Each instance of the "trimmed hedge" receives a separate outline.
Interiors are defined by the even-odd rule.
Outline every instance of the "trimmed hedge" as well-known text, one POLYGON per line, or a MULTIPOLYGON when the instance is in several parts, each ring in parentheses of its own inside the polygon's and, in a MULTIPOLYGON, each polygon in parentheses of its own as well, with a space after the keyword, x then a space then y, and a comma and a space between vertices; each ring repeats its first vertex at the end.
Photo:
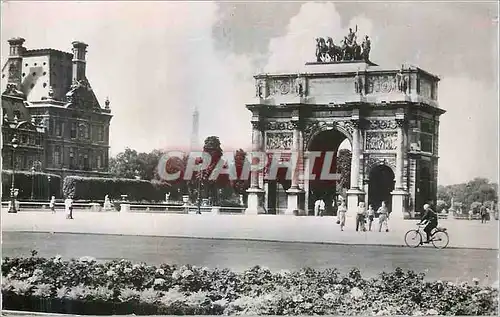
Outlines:
POLYGON ((110 198, 118 200, 121 199, 121 195, 127 195, 127 200, 132 201, 164 201, 166 193, 170 192, 170 186, 159 182, 152 182, 144 180, 117 178, 100 178, 94 177, 66 176, 63 182, 63 197, 70 195, 75 199, 86 199, 90 200, 103 199, 105 195, 109 195, 110 198))
MULTIPOLYGON (((33 174, 29 171, 15 171, 15 188, 20 189, 17 198, 23 200, 31 198, 31 191, 33 185, 33 195, 34 199, 48 200, 50 196, 54 195, 58 198, 60 198, 61 188, 61 178, 59 175, 39 172, 33 174), (50 190, 49 185, 48 176, 50 176, 50 190)), ((2 199, 7 201, 10 197, 10 193, 12 178, 12 170, 2 170, 2 199)))

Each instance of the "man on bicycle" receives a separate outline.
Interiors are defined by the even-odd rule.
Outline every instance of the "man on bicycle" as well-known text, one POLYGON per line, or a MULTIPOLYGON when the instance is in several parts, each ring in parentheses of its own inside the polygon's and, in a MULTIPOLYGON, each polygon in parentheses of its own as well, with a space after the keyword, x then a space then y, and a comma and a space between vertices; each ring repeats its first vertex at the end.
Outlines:
POLYGON ((438 224, 438 218, 436 213, 431 209, 429 204, 425 204, 423 207, 424 209, 424 213, 419 224, 426 224, 426 228, 425 226, 424 231, 425 232, 427 236, 427 241, 424 243, 429 243, 430 241, 431 231, 436 228, 437 228, 438 224))

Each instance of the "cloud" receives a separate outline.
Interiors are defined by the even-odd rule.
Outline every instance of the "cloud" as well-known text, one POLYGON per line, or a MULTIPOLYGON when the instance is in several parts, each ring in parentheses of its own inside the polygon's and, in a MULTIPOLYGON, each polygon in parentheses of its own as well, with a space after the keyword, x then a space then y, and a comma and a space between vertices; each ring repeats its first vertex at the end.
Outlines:
MULTIPOLYGON (((242 147, 251 142, 250 133, 250 112, 245 108, 246 96, 254 92, 250 59, 243 55, 222 54, 214 49, 211 28, 217 20, 217 7, 215 3, 145 2, 138 3, 130 2, 10 2, 3 5, 2 39, 18 36, 26 38, 25 46, 29 49, 49 47, 70 52, 72 40, 81 40, 89 44, 87 56, 87 76, 101 104, 109 95, 113 117, 110 132, 111 155, 129 147, 146 152, 154 148, 184 148, 189 145, 193 111, 196 106, 200 112, 200 139, 210 135, 219 135, 223 144, 235 144, 242 147)), ((2 56, 8 55, 8 45, 2 42, 2 56)))
MULTIPOLYGON (((285 35, 271 39, 269 46, 269 57, 268 62, 264 69, 266 72, 287 71, 300 69, 307 62, 315 61, 315 39, 318 37, 332 37, 335 43, 339 45, 341 40, 348 34, 348 28, 342 26, 341 16, 337 11, 334 3, 321 3, 309 2, 302 5, 298 14, 291 18, 285 35)), ((354 30, 356 25, 358 26, 358 44, 365 35, 371 34, 372 26, 372 22, 363 16, 357 16, 349 21, 348 25, 354 30)))

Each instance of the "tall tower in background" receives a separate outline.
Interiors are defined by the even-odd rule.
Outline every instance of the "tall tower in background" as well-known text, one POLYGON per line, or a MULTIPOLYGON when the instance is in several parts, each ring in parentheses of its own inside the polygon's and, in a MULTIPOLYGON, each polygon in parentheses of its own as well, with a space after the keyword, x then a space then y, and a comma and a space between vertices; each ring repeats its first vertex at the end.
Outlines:
POLYGON ((191 149, 196 149, 199 145, 199 113, 197 108, 195 108, 193 114, 193 118, 191 136, 191 149))

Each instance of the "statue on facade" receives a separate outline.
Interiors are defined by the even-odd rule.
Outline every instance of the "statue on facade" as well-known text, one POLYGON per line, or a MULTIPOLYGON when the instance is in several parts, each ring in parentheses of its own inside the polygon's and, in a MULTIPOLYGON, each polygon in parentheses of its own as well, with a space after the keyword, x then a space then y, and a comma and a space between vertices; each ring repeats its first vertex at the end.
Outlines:
POLYGON ((49 90, 48 91, 48 95, 49 99, 53 99, 54 93, 53 86, 50 86, 49 90))
POLYGON ((305 95, 304 82, 300 74, 298 74, 295 83, 296 83, 295 87, 297 95, 301 97, 302 97, 305 95))
POLYGON ((404 66, 403 64, 400 69, 396 76, 397 87, 399 92, 406 93, 408 84, 407 79, 403 74, 404 66))
POLYGON ((359 75, 359 68, 356 73, 356 76, 354 77, 355 93, 359 94, 363 94, 364 87, 362 78, 359 75))
POLYGON ((369 55, 371 47, 371 42, 368 36, 369 35, 366 35, 364 41, 363 39, 362 48, 362 57, 364 61, 369 61, 369 55))
POLYGON ((263 98, 263 82, 259 80, 258 82, 257 80, 256 89, 256 97, 263 98))

